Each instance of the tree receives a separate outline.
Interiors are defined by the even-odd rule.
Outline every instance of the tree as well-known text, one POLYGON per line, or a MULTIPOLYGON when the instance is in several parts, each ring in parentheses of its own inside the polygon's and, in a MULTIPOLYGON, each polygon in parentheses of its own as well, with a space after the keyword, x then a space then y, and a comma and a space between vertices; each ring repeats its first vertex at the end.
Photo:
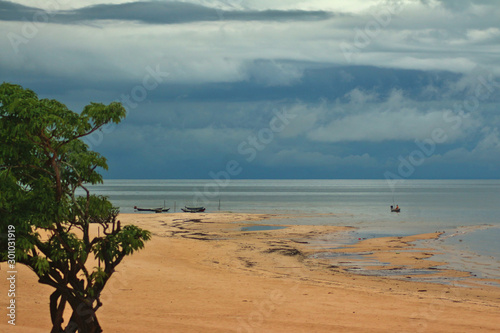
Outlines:
POLYGON ((3 235, 0 256, 4 262, 7 258, 6 233, 9 228, 15 227, 16 243, 15 260, 31 268, 37 275, 40 283, 52 286, 55 290, 50 297, 50 312, 52 323, 52 333, 66 332, 93 333, 102 331, 95 313, 101 306, 100 295, 107 282, 124 257, 144 247, 144 243, 151 238, 150 233, 133 225, 121 226, 117 219, 118 211, 106 197, 92 195, 86 186, 104 181, 98 171, 101 168, 107 170, 106 158, 90 150, 81 139, 111 122, 118 123, 125 117, 126 111, 120 103, 114 102, 108 105, 91 103, 79 114, 70 110, 63 104, 55 100, 41 99, 32 91, 13 84, 3 83, 0 87, 0 231, 3 235), (67 303, 71 307, 72 317, 63 330, 63 313, 67 303), (98 223, 104 232, 100 237, 91 237, 91 223, 98 223), (93 267, 96 259, 102 261, 100 267, 93 267), (77 196, 77 189, 84 195, 77 196))

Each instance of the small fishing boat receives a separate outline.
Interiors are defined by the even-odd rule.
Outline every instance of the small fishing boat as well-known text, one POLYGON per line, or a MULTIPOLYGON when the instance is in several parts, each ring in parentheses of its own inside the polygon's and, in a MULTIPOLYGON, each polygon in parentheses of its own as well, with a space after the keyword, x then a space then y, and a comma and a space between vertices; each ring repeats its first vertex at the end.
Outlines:
POLYGON ((395 212, 399 213, 400 211, 399 205, 398 207, 397 205, 394 209, 394 206, 390 205, 392 206, 390 206, 391 212, 395 212))
POLYGON ((184 212, 194 213, 203 212, 207 209, 204 207, 190 207, 184 206, 186 207, 180 209, 184 212))
POLYGON ((134 209, 137 211, 149 211, 157 213, 168 212, 170 208, 140 208, 136 206, 134 206, 134 209))

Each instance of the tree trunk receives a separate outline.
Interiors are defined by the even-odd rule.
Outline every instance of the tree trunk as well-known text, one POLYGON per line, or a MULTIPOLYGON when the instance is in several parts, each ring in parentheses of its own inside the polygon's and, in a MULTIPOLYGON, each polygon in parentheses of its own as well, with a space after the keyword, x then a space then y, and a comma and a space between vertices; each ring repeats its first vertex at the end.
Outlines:
POLYGON ((69 323, 65 329, 64 333, 98 333, 102 332, 102 328, 100 326, 95 313, 91 305, 77 301, 70 301, 73 311, 71 318, 69 323))
POLYGON ((66 298, 58 289, 51 294, 50 299, 50 311, 51 319, 53 327, 52 328, 51 333, 59 333, 64 332, 62 328, 63 319, 63 315, 66 302, 66 298), (57 302, 60 297, 59 306, 57 302))

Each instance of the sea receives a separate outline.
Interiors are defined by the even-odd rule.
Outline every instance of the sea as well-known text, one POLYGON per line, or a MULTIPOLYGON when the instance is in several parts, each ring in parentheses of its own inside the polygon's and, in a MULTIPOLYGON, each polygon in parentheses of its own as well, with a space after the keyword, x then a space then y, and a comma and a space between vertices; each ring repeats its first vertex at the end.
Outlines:
POLYGON ((449 262, 446 267, 472 272, 480 278, 500 279, 500 180, 402 180, 398 182, 383 180, 231 180, 223 178, 202 180, 178 180, 174 179, 158 180, 126 180, 108 179, 102 184, 89 186, 92 193, 109 197, 110 201, 124 213, 134 213, 134 206, 149 208, 167 207, 172 212, 180 212, 180 208, 186 206, 205 206, 208 212, 222 211, 227 212, 285 214, 293 217, 285 219, 270 219, 263 222, 270 225, 277 224, 352 226, 354 230, 338 237, 331 237, 329 246, 341 246, 352 243, 360 239, 390 236, 404 236, 435 232, 445 232, 440 238, 423 244, 441 253, 431 259, 449 262), (401 207, 401 211, 397 214, 390 211, 390 205, 401 207))

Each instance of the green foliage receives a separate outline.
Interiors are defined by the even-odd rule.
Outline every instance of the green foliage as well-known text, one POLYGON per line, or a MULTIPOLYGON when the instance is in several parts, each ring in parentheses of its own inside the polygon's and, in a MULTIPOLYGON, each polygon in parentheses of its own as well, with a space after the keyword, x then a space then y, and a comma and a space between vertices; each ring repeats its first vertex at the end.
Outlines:
MULTIPOLYGON (((149 232, 132 225, 121 227, 117 220, 118 209, 112 205, 106 197, 91 195, 85 185, 102 183, 102 176, 95 170, 107 168, 106 159, 90 149, 81 139, 111 122, 118 123, 125 117, 126 111, 120 103, 114 102, 108 105, 92 102, 78 115, 56 100, 41 99, 32 91, 13 84, 3 83, 0 87, 0 232, 5 233, 9 225, 15 226, 16 242, 16 260, 30 267, 40 277, 40 282, 53 286, 72 306, 79 303, 92 304, 94 312, 100 306, 99 295, 117 266, 124 257, 144 247, 144 243, 152 237, 149 232), (87 262, 88 257, 100 259, 103 268, 88 267, 87 262), (99 237, 91 237, 93 223, 99 225, 104 234, 99 237), (76 190, 83 191, 86 195, 77 197, 76 190)), ((0 260, 7 260, 7 247, 3 236, 0 240, 0 260)))
POLYGON ((34 268, 35 272, 39 275, 43 275, 48 273, 50 270, 50 265, 49 261, 45 258, 41 257, 35 257, 33 261, 34 261, 34 268))

